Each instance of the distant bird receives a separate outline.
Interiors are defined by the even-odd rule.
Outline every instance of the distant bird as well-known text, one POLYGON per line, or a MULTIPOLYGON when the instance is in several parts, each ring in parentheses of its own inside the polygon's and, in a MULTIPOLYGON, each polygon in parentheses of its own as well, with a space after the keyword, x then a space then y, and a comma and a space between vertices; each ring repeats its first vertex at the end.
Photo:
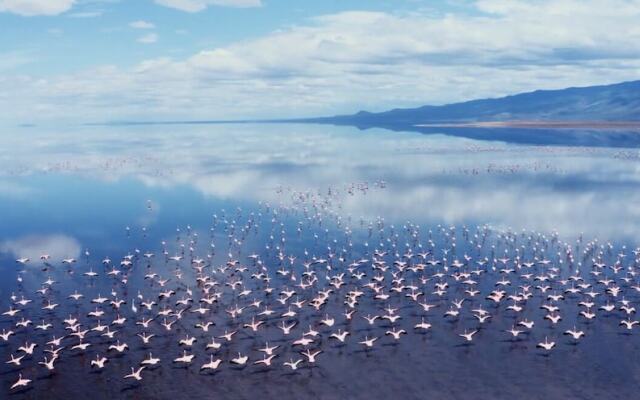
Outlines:
POLYGON ((293 370, 297 370, 298 366, 303 360, 301 359, 299 359, 295 361, 293 359, 289 360, 291 361, 285 362, 282 364, 289 367, 293 370))
POLYGON ((574 328, 572 329, 567 330, 563 333, 566 335, 570 335, 574 340, 578 340, 586 334, 581 330, 579 332, 574 325, 574 328))
POLYGON ((96 359, 91 361, 91 366, 94 366, 98 368, 98 369, 102 369, 105 367, 105 363, 109 360, 105 357, 101 357, 98 355, 96 355, 96 359))
POLYGON ((275 350, 280 347, 278 346, 269 346, 268 341, 263 348, 257 350, 263 352, 267 355, 272 355, 274 350, 275 350))
POLYGON ((21 365, 21 361, 25 356, 26 355, 19 356, 21 357, 16 357, 12 354, 9 356, 11 357, 9 361, 6 362, 6 364, 13 364, 17 366, 19 366, 21 365))
POLYGON ((457 335, 463 338, 467 341, 470 342, 473 340, 473 336, 479 331, 475 330, 469 332, 468 333, 466 329, 465 332, 462 334, 457 335))
POLYGON ((124 352, 127 348, 128 350, 128 345, 125 343, 120 343, 119 339, 117 342, 118 343, 114 345, 110 345, 108 348, 108 350, 114 350, 120 353, 124 352))
POLYGON ((431 328, 431 324, 425 322, 424 318, 422 318, 421 322, 415 325, 414 328, 416 329, 427 330, 431 328))
POLYGON ((636 325, 640 323, 639 321, 633 320, 635 321, 627 320, 622 320, 620 323, 620 325, 624 325, 625 326, 627 330, 632 330, 632 328, 636 325))
POLYGON ((334 338, 343 343, 344 343, 347 335, 349 335, 349 332, 345 331, 343 332, 340 330, 337 331, 339 332, 335 332, 330 335, 330 338, 334 338))
POLYGON ((148 344, 150 343, 150 339, 154 337, 155 335, 153 334, 147 335, 143 332, 142 334, 137 334, 138 337, 140 337, 144 344, 148 344))
POLYGON ((214 360, 214 356, 212 354, 210 357, 210 362, 208 363, 203 364, 200 369, 201 370, 205 370, 209 369, 212 370, 216 370, 219 366, 222 360, 220 359, 218 359, 214 360))
POLYGON ((269 366, 271 365, 271 361, 278 355, 274 354, 273 354, 267 357, 266 354, 265 354, 263 358, 254 362, 254 364, 264 364, 265 366, 269 366))
POLYGON ((13 390, 17 388, 23 387, 27 387, 31 380, 26 378, 23 378, 22 374, 20 372, 18 380, 13 384, 12 385, 10 389, 13 390))
POLYGON ((131 373, 127 375, 124 376, 125 379, 130 378, 137 380, 135 381, 140 381, 142 380, 141 373, 146 367, 145 366, 141 366, 136 370, 133 368, 131 368, 131 373))
POLYGON ((0 334, 0 338, 4 341, 6 342, 9 340, 10 336, 15 334, 15 332, 11 331, 12 330, 6 331, 4 328, 2 331, 2 334, 0 334))
POLYGON ((248 356, 244 356, 240 353, 238 353, 238 356, 232 359, 231 360, 232 363, 239 365, 245 365, 248 360, 248 356))
POLYGON ((322 351, 323 350, 318 350, 314 352, 312 352, 308 349, 305 351, 300 353, 306 357, 309 363, 314 363, 316 362, 316 358, 322 351))
POLYGON ((141 362, 141 365, 152 365, 150 366, 157 365, 160 361, 160 359, 158 358, 154 358, 151 352, 148 357, 141 362))
POLYGON ((54 370, 54 363, 57 359, 57 356, 55 355, 51 357, 48 361, 46 355, 43 362, 38 362, 38 364, 44 366, 47 370, 52 371, 54 370))
POLYGON ((189 337, 188 334, 185 338, 180 340, 178 344, 183 345, 187 347, 192 347, 194 343, 197 339, 194 337, 189 337))
POLYGON ((369 336, 365 336, 365 339, 359 342, 358 343, 363 345, 368 348, 371 348, 378 339, 377 337, 369 338, 367 337, 369 336))
POLYGON ((555 342, 551 341, 551 343, 546 336, 545 338, 545 341, 543 342, 538 343, 536 347, 542 348, 548 351, 555 347, 555 342))
POLYGON ((185 350, 183 353, 183 355, 173 360, 175 363, 179 363, 190 364, 195 356, 196 355, 190 354, 192 355, 188 355, 185 350))
POLYGON ((18 348, 18 350, 23 352, 28 355, 32 355, 34 351, 35 347, 37 347, 37 344, 33 343, 29 344, 28 342, 25 342, 25 345, 18 348))
POLYGON ((387 335, 391 335, 395 340, 399 340, 402 334, 406 334, 407 333, 405 330, 401 329, 397 330, 395 328, 392 330, 388 330, 384 333, 387 335))
POLYGON ((511 334, 514 338, 516 338, 525 331, 515 329, 515 326, 510 329, 505 332, 507 332, 511 334))

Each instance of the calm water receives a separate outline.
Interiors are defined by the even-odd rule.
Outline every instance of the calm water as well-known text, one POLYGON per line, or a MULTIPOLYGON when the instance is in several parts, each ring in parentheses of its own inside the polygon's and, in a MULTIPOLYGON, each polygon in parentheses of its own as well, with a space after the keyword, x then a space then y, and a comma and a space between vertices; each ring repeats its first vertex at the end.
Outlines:
MULTIPOLYGON (((450 245, 449 231, 462 242, 464 225, 472 232, 487 232, 489 245, 474 256, 495 257, 511 249, 499 234, 509 230, 525 245, 530 234, 573 244, 578 255, 588 241, 612 242, 604 261, 615 262, 616 254, 636 248, 640 226, 640 151, 617 144, 607 147, 599 137, 596 145, 521 144, 444 135, 304 125, 244 125, 82 127, 53 129, 23 128, 3 137, 4 151, 0 156, 0 309, 9 310, 11 293, 27 296, 39 305, 23 315, 40 324, 43 318, 55 320, 55 330, 42 333, 21 332, 0 346, 3 361, 26 339, 40 344, 32 358, 25 358, 22 369, 0 365, 0 394, 15 398, 256 398, 395 398, 402 393, 408 398, 609 398, 634 395, 640 388, 640 367, 635 360, 640 346, 637 331, 628 336, 618 328, 619 317, 605 317, 583 327, 588 336, 577 346, 563 343, 547 357, 535 350, 535 343, 551 332, 546 325, 528 340, 513 342, 503 334, 516 320, 498 311, 470 347, 461 345, 456 333, 475 325, 470 313, 453 322, 442 319, 443 307, 431 317, 433 329, 425 334, 409 333, 397 344, 387 342, 365 353, 359 345, 326 346, 315 367, 298 370, 223 367, 214 374, 199 374, 198 365, 209 360, 203 346, 211 335, 198 334, 195 365, 179 369, 167 361, 182 354, 175 342, 192 330, 199 316, 188 314, 170 336, 159 326, 151 330, 159 335, 151 350, 167 362, 145 375, 140 385, 124 381, 122 376, 149 353, 135 337, 134 315, 121 339, 128 342, 131 350, 111 360, 104 372, 91 371, 89 365, 98 348, 102 354, 109 341, 96 338, 86 354, 63 353, 52 376, 36 363, 52 333, 65 334, 61 320, 70 313, 86 315, 93 305, 73 306, 65 297, 76 289, 90 297, 115 291, 129 303, 139 293, 146 298, 157 295, 159 287, 142 278, 148 269, 172 280, 169 285, 184 291, 189 284, 175 282, 175 268, 184 271, 183 281, 195 286, 195 276, 187 257, 179 263, 163 258, 161 252, 210 256, 211 265, 224 265, 230 252, 244 263, 251 252, 261 255, 277 286, 293 284, 276 275, 279 248, 300 258, 322 255, 353 245, 344 252, 353 259, 370 256, 373 247, 397 245, 401 252, 413 244, 412 230, 419 225, 421 244, 430 237, 438 248, 450 245), (108 256, 116 262, 137 250, 158 254, 149 262, 138 256, 126 288, 106 276, 101 260, 108 256), (62 304, 54 314, 39 310, 42 300, 35 292, 49 276, 56 281, 52 296, 62 304), (33 379, 30 390, 8 395, 19 371, 33 379), (17 257, 30 257, 19 286, 17 257), (50 254, 52 267, 42 272, 39 256, 50 254), (80 275, 91 267, 102 275, 92 280, 80 275), (65 257, 79 260, 71 269, 60 264, 65 257)), ((259 338, 244 335, 219 355, 226 362, 238 352, 249 353, 268 339, 285 347, 275 321, 259 338)), ((215 335, 234 326, 224 311, 239 301, 228 287, 222 287, 223 295, 213 315, 215 335)), ((350 326, 355 338, 373 333, 361 317, 350 326)), ((329 302, 325 312, 339 315, 344 309, 342 294, 329 302)), ((399 302, 399 313, 407 322, 419 317, 416 309, 399 302)), ((301 330, 325 314, 310 311, 299 318, 301 330)), ((542 299, 534 299, 526 317, 542 321, 538 309, 542 299)), ((559 264, 559 243, 553 243, 547 253, 559 264)), ((277 360, 281 363, 298 354, 287 347, 277 360)), ((372 299, 364 299, 358 310, 376 310, 372 299)), ((12 319, 1 316, 0 329, 13 327, 12 319)), ((560 327, 569 328, 580 321, 567 317, 560 327)), ((461 244, 455 257, 475 251, 461 244)), ((478 284, 491 291, 493 281, 487 278, 478 284)), ((636 304, 638 299, 630 290, 627 298, 636 304)), ((576 304, 566 308, 577 315, 576 304)), ((464 295, 460 289, 448 298, 464 295)), ((256 293, 261 287, 248 284, 256 293)))

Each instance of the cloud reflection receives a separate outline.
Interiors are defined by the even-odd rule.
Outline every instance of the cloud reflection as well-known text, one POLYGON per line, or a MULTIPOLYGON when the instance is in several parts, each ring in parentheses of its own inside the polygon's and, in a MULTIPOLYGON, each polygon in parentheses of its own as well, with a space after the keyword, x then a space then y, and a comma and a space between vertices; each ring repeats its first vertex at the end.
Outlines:
POLYGON ((65 258, 76 258, 80 255, 81 247, 80 243, 72 237, 60 234, 55 234, 51 235, 31 235, 5 241, 0 244, 0 252, 12 254, 16 258, 28 258, 31 260, 38 260, 42 254, 47 254, 50 256, 52 261, 59 261, 65 258))
POLYGON ((0 178, 24 182, 28 176, 46 174, 73 174, 104 181, 105 185, 132 178, 149 188, 159 188, 170 191, 186 186, 209 198, 237 201, 269 201, 275 203, 284 200, 275 189, 282 186, 299 190, 333 187, 353 182, 384 180, 389 183, 387 189, 346 199, 344 213, 372 218, 380 215, 392 220, 426 223, 490 223, 496 226, 559 232, 570 237, 584 234, 611 239, 631 239, 640 233, 640 197, 640 167, 632 160, 620 159, 620 149, 565 147, 529 147, 496 142, 489 144, 464 138, 373 130, 364 132, 345 127, 294 125, 248 125, 108 127, 95 127, 54 133, 33 131, 28 135, 8 138, 14 151, 0 159, 0 178))

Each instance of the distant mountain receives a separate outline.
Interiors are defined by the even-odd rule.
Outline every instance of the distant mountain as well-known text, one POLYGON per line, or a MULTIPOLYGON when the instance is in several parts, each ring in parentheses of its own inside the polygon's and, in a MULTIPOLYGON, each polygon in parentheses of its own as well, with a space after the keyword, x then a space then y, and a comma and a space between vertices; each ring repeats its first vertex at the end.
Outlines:
POLYGON ((362 111, 352 115, 297 119, 241 120, 226 121, 216 120, 154 121, 113 121, 96 125, 184 125, 274 123, 314 123, 353 126, 360 129, 379 128, 404 132, 410 131, 425 134, 441 134, 485 141, 499 141, 522 144, 575 146, 640 148, 640 80, 610 85, 556 90, 542 90, 499 98, 476 100, 440 106, 424 106, 416 108, 398 109, 377 113, 362 111))
POLYGON ((376 113, 361 111, 355 114, 329 117, 304 119, 306 122, 327 123, 341 125, 353 125, 361 128, 376 127, 397 128, 426 124, 464 124, 484 122, 517 121, 636 121, 640 122, 640 81, 631 81, 617 84, 556 90, 541 90, 492 99, 484 99, 439 106, 423 106, 415 108, 397 109, 376 113))

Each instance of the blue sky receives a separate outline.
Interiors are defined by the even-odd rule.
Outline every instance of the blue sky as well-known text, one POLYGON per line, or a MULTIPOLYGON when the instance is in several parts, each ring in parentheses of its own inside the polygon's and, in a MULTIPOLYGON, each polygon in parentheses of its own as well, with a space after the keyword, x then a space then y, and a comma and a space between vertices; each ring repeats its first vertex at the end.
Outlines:
POLYGON ((0 13, 0 24, 3 38, 0 44, 0 52, 22 54, 26 62, 20 64, 21 71, 43 76, 53 73, 71 72, 94 65, 111 64, 126 67, 150 58, 167 56, 186 57, 201 50, 223 46, 236 42, 260 37, 274 31, 298 24, 304 24, 306 20, 314 16, 353 10, 364 10, 390 12, 410 12, 423 4, 438 4, 439 11, 456 7, 444 1, 437 2, 390 0, 328 0, 316 1, 280 0, 262 1, 259 7, 236 7, 211 5, 199 12, 188 12, 180 9, 160 5, 151 0, 86 0, 75 2, 67 11, 54 16, 42 15, 25 17, 11 12, 0 13), (130 25, 137 21, 148 22, 152 28, 138 30, 130 25), (154 43, 141 43, 137 40, 145 36, 156 37, 154 43))
POLYGON ((79 120, 276 117, 306 116, 451 102, 486 96, 497 96, 526 90, 614 82, 639 78, 640 0, 327 0, 317 1, 283 0, 0 0, 0 106, 14 110, 0 118, 0 122, 23 123, 34 119, 75 121, 79 120))

